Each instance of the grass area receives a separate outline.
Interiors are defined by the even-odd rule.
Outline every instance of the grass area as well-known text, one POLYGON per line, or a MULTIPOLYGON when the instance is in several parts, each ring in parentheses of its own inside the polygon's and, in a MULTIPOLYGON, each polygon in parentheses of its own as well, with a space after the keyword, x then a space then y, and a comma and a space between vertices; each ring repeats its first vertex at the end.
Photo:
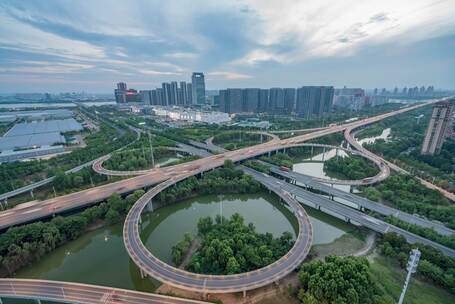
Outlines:
POLYGON ((311 251, 311 257, 314 259, 322 259, 326 256, 333 254, 332 255, 346 256, 354 253, 361 249, 365 246, 366 235, 366 231, 356 228, 354 230, 350 231, 328 244, 321 244, 312 246, 311 251))
MULTIPOLYGON (((381 256, 375 256, 370 263, 373 277, 378 283, 381 289, 383 290, 385 303, 396 303, 399 298, 406 274, 400 267, 396 260, 381 256)), ((404 303, 409 304, 426 304, 431 303, 448 304, 455 303, 455 296, 445 290, 425 281, 421 280, 417 277, 413 276, 404 300, 404 303)))

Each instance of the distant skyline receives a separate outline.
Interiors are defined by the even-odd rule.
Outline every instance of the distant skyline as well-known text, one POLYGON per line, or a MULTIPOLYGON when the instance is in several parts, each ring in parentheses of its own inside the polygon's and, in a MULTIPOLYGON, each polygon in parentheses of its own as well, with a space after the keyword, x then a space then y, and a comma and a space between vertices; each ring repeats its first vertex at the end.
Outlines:
POLYGON ((326 85, 371 88, 433 85, 438 89, 455 89, 455 2, 451 0, 367 0, 363 1, 343 0, 271 1, 263 0, 208 1, 193 0, 189 1, 89 1, 85 0, 71 1, 19 1, 3 0, 0 4, 0 93, 23 92, 50 92, 81 91, 97 93, 111 93, 117 82, 122 81, 137 89, 158 88, 163 81, 190 81, 192 72, 205 72, 207 90, 231 87, 296 87, 304 85, 326 85))

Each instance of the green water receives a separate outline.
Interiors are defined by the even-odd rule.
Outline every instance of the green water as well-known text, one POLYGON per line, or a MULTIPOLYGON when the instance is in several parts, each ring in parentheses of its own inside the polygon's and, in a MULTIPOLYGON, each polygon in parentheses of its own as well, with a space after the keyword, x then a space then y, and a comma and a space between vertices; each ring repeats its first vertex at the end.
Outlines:
MULTIPOLYGON (((262 233, 269 232, 277 237, 286 231, 291 232, 295 237, 297 226, 296 220, 290 211, 273 195, 266 193, 247 195, 215 195, 201 196, 163 207, 143 216, 142 230, 141 235, 145 244, 156 256, 169 263, 171 259, 170 252, 171 247, 182 238, 185 232, 196 233, 197 219, 203 216, 214 216, 219 213, 226 217, 236 212, 240 213, 247 223, 252 222, 256 227, 257 231, 262 233)), ((46 256, 39 261, 17 273, 16 277, 25 278, 36 278, 97 284, 143 291, 152 291, 160 284, 156 281, 151 279, 141 280, 138 269, 129 258, 123 244, 122 233, 122 223, 95 230, 59 248, 46 256)), ((314 233, 314 244, 329 243, 353 227, 337 219, 326 215, 316 210, 305 207, 310 215, 314 233)))

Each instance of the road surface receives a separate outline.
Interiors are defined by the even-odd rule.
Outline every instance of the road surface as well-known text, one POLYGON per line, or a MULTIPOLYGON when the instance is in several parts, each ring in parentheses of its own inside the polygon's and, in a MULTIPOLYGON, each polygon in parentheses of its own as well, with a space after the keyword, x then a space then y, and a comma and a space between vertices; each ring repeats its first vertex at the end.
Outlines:
POLYGON ((280 198, 286 202, 298 220, 299 232, 293 246, 289 252, 277 261, 263 268, 245 273, 230 275, 208 275, 191 273, 171 266, 163 262, 152 254, 143 244, 140 235, 140 221, 143 210, 150 207, 150 203, 158 193, 180 181, 205 170, 204 166, 185 173, 171 178, 155 187, 142 196, 133 206, 126 217, 123 233, 123 237, 126 249, 132 260, 142 271, 164 283, 182 289, 205 293, 227 293, 251 290, 277 281, 291 272, 301 264, 308 254, 312 244, 312 227, 308 216, 301 205, 285 191, 275 184, 268 185, 269 189, 277 194, 280 198))
POLYGON ((375 202, 363 197, 347 192, 320 182, 315 181, 313 177, 292 171, 287 172, 279 169, 278 167, 267 163, 270 167, 271 172, 296 182, 304 184, 309 187, 337 197, 355 204, 366 209, 379 213, 386 216, 394 216, 401 220, 411 224, 415 224, 427 228, 431 228, 442 235, 453 235, 455 231, 441 224, 413 215, 404 212, 388 206, 375 202))
POLYGON ((206 304, 206 302, 155 294, 95 285, 55 281, 32 279, 2 279, 0 281, 0 297, 39 300, 68 303, 94 304, 107 303, 144 304, 206 304))
POLYGON ((31 204, 27 203, 19 205, 14 208, 0 212, 0 229, 4 229, 11 226, 28 222, 39 219, 48 217, 54 214, 92 204, 106 199, 114 193, 128 193, 138 189, 150 186, 168 179, 185 171, 190 170, 194 166, 203 166, 207 171, 223 165, 225 159, 229 159, 236 162, 255 157, 263 154, 289 145, 296 144, 327 135, 343 131, 348 128, 356 128, 373 123, 392 116, 409 111, 434 103, 435 101, 431 101, 372 117, 341 125, 333 126, 325 129, 294 137, 274 142, 274 141, 261 144, 200 159, 183 164, 150 170, 143 175, 137 176, 113 183, 96 187, 86 190, 31 204))

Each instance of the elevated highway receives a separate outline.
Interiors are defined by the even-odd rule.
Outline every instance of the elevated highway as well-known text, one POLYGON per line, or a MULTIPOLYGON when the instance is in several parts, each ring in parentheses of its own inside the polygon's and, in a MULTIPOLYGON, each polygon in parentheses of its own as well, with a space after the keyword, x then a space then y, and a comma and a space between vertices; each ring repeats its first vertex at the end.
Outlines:
POLYGON ((344 131, 347 128, 356 128, 376 122, 386 118, 422 107, 437 101, 431 101, 372 117, 341 125, 338 125, 306 134, 274 142, 268 142, 258 145, 224 153, 217 155, 174 166, 149 170, 142 175, 130 178, 117 182, 62 196, 28 205, 25 207, 18 206, 0 213, 0 229, 4 229, 10 226, 24 223, 48 217, 54 214, 92 204, 106 199, 114 193, 128 193, 138 189, 150 186, 168 179, 173 176, 200 165, 204 166, 204 170, 210 170, 222 165, 225 159, 229 159, 235 162, 255 157, 286 146, 299 143, 331 134, 344 131))
MULTIPOLYGON (((213 142, 215 138, 213 135, 212 137, 208 138, 205 142, 207 149, 213 152, 218 153, 223 153, 228 151, 229 150, 223 148, 223 147, 217 145, 213 142)), ((265 137, 269 137, 272 141, 277 142, 281 139, 276 135, 268 132, 262 131, 249 131, 245 133, 256 134, 257 134, 261 135, 261 142, 263 141, 262 139, 263 135, 265 137)))
POLYGON ((434 229, 437 232, 442 235, 453 235, 455 231, 439 223, 435 222, 413 215, 403 212, 391 207, 375 202, 363 197, 350 193, 317 181, 313 177, 293 171, 288 172, 280 170, 277 166, 266 164, 270 166, 270 171, 274 174, 281 176, 289 180, 294 184, 299 183, 303 184, 308 187, 312 188, 355 204, 360 208, 370 210, 386 216, 393 216, 408 223, 418 225, 422 227, 434 229))
POLYGON ((205 293, 225 293, 251 290, 277 281, 291 272, 303 262, 310 250, 312 241, 312 228, 309 218, 304 209, 289 193, 274 185, 268 185, 269 189, 277 194, 290 208, 298 220, 299 232, 293 246, 289 252, 277 261, 263 268, 245 273, 230 275, 207 275, 188 272, 171 266, 163 262, 152 254, 144 245, 141 240, 139 224, 143 210, 148 209, 153 209, 153 198, 160 192, 180 181, 195 174, 203 172, 205 168, 201 167, 187 173, 182 173, 158 185, 146 193, 133 205, 126 218, 123 233, 124 242, 128 253, 136 265, 144 272, 162 282, 178 288, 205 293))
MULTIPOLYGON (((353 126, 346 128, 344 132, 344 136, 347 142, 353 147, 357 150, 372 157, 377 159, 379 161, 383 162, 389 166, 393 170, 399 173, 406 174, 410 174, 409 172, 393 163, 388 161, 381 157, 371 152, 365 148, 356 140, 355 135, 358 130, 361 126, 353 126)), ((430 189, 435 190, 439 192, 448 199, 455 202, 455 194, 452 193, 419 177, 415 176, 420 182, 421 184, 430 189)))
POLYGON ((329 214, 339 216, 350 222, 356 223, 379 233, 393 232, 398 234, 404 236, 409 243, 421 243, 432 247, 439 250, 444 254, 453 258, 455 258, 455 250, 405 230, 363 213, 355 209, 320 195, 313 193, 295 185, 290 184, 277 178, 246 168, 245 171, 259 181, 265 185, 277 185, 283 190, 291 194, 305 204, 329 214))
POLYGON ((115 288, 95 285, 55 281, 32 279, 0 279, 0 297, 9 298, 37 300, 49 301, 65 303, 91 304, 110 303, 141 304, 206 304, 207 302, 193 300, 162 295, 115 288))
MULTIPOLYGON (((40 187, 50 183, 55 179, 55 176, 53 176, 42 180, 25 186, 6 193, 0 194, 0 201, 4 201, 7 202, 7 199, 18 195, 24 193, 30 192, 33 197, 33 190, 40 187)), ((75 173, 83 169, 84 168, 89 167, 93 164, 95 160, 94 160, 87 162, 71 169, 65 171, 65 174, 75 173)))

